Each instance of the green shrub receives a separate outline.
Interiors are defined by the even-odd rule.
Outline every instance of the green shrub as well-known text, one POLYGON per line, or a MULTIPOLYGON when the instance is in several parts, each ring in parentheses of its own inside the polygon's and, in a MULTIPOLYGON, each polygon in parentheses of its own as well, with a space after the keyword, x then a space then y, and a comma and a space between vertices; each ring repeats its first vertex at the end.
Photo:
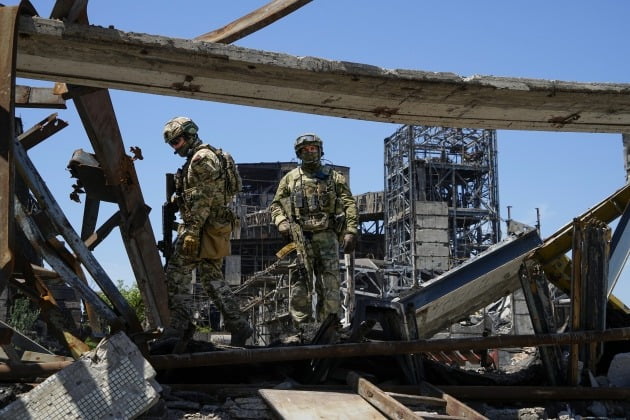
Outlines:
POLYGON ((17 330, 23 333, 31 330, 40 313, 40 309, 32 309, 30 300, 28 298, 18 297, 14 301, 10 309, 9 318, 9 324, 17 330))
MULTIPOLYGON (((146 317, 146 308, 139 289, 136 284, 129 286, 125 286, 123 280, 118 280, 117 287, 123 297, 136 314, 141 324, 144 324, 146 317)), ((106 302, 111 305, 111 302, 103 292, 98 292, 98 295, 106 302)))

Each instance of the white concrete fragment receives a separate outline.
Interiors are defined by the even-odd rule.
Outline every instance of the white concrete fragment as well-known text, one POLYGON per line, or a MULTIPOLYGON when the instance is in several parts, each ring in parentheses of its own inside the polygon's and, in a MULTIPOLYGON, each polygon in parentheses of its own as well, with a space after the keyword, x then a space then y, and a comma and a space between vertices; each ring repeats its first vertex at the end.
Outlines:
POLYGON ((616 387, 630 387, 630 353, 620 353, 615 355, 610 364, 607 375, 610 385, 616 387))
POLYGON ((146 411, 159 400, 160 385, 154 380, 156 373, 152 366, 146 361, 135 344, 124 333, 120 332, 105 339, 93 350, 84 354, 81 358, 56 374, 50 377, 28 393, 19 396, 17 400, 0 410, 0 418, 37 420, 42 419, 50 420, 57 419, 131 419, 146 411))

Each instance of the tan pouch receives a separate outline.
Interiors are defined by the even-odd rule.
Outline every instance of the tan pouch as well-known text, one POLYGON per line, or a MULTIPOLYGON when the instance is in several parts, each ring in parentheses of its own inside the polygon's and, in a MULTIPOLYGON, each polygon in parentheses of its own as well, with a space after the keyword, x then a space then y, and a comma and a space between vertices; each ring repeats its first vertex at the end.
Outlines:
POLYGON ((215 259, 227 256, 231 254, 230 237, 232 230, 232 224, 228 223, 206 222, 202 231, 200 257, 203 258, 215 259))
POLYGON ((322 231, 328 229, 329 225, 329 219, 327 214, 322 214, 318 215, 310 215, 302 219, 301 225, 303 230, 309 232, 315 232, 322 231))

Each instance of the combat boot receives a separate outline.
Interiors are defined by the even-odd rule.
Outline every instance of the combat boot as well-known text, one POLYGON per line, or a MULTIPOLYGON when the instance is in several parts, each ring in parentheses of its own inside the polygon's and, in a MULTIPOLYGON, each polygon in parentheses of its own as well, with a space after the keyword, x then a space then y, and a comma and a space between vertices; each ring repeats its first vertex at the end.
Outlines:
POLYGON ((246 325, 232 332, 231 333, 230 345, 237 347, 244 347, 247 340, 253 333, 253 329, 248 323, 246 325))

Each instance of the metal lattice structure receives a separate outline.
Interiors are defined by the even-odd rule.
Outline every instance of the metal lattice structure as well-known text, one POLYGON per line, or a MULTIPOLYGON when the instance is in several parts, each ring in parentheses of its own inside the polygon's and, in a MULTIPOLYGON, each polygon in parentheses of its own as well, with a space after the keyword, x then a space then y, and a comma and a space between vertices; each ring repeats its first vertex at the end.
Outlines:
POLYGON ((404 125, 384 141, 385 230, 386 258, 399 264, 414 267, 401 287, 412 286, 450 268, 479 253, 501 240, 499 207, 496 130, 468 129, 404 125))

